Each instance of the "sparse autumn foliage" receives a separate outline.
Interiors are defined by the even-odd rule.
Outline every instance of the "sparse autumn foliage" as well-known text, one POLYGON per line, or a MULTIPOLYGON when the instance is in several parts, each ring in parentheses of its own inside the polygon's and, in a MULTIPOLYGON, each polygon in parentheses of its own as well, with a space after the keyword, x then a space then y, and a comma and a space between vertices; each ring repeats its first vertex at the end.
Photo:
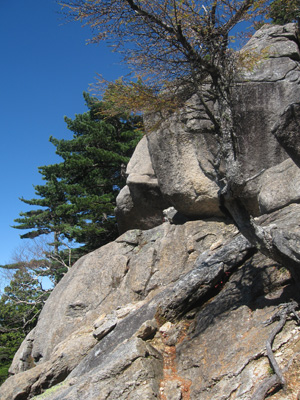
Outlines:
MULTIPOLYGON (((228 47, 233 30, 240 32, 245 25, 241 22, 247 22, 246 26, 266 16, 271 2, 267 0, 208 0, 204 1, 188 0, 64 0, 62 3, 73 19, 78 20, 92 28, 94 33, 92 43, 108 39, 123 56, 124 60, 132 67, 136 74, 144 79, 150 87, 150 97, 158 93, 171 93, 170 97, 183 96, 183 90, 195 94, 214 127, 214 134, 219 143, 220 150, 215 162, 216 182, 219 186, 222 201, 236 223, 249 240, 268 256, 280 262, 282 259, 279 251, 270 245, 267 234, 258 227, 239 197, 246 182, 241 171, 234 141, 237 134, 232 115, 232 106, 231 90, 236 69, 236 53, 228 47), (211 103, 217 103, 217 107, 211 107, 211 103)), ((120 91, 122 97, 131 91, 117 84, 111 86, 112 100, 117 97, 120 91)))
POLYGON ((133 113, 137 114, 143 112, 159 112, 163 110, 175 111, 182 103, 178 97, 170 95, 172 92, 165 89, 165 91, 161 91, 159 86, 156 88, 153 84, 147 85, 147 82, 140 78, 136 80, 128 79, 122 77, 113 82, 109 82, 99 75, 96 84, 93 85, 93 90, 97 93, 103 93, 104 106, 102 112, 104 116, 113 116, 121 114, 128 114, 133 113))
POLYGON ((183 86, 187 89, 193 90, 209 77, 216 82, 224 75, 231 53, 228 48, 232 31, 240 22, 254 20, 265 13, 269 2, 265 0, 208 0, 204 1, 166 0, 124 0, 66 0, 61 3, 68 10, 70 17, 92 27, 94 36, 91 42, 98 42, 102 40, 108 40, 113 43, 114 49, 122 54, 124 60, 133 70, 140 80, 127 86, 122 82, 115 82, 114 89, 110 86, 111 96, 113 91, 118 94, 114 97, 117 109, 120 103, 118 96, 126 103, 131 103, 133 107, 142 106, 147 111, 154 98, 159 108, 175 97, 179 90, 181 96, 183 86), (163 98, 159 94, 161 89, 164 94, 163 98), (131 100, 125 99, 128 94, 131 100))

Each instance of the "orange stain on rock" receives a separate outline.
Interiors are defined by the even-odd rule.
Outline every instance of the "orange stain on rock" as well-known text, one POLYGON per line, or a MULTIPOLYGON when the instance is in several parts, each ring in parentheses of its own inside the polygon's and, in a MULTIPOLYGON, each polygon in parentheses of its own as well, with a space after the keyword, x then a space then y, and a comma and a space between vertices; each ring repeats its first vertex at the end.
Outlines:
MULTIPOLYGON (((163 360, 164 364, 163 373, 163 378, 160 384, 160 396, 161 400, 172 400, 172 393, 170 393, 168 388, 171 387, 173 388, 174 392, 173 396, 181 400, 190 400, 190 388, 192 383, 190 380, 182 378, 178 375, 176 359, 176 345, 172 345, 172 346, 165 344, 168 339, 168 334, 166 333, 161 337, 163 344, 163 360)), ((188 329, 189 323, 186 323, 182 329, 182 333, 178 339, 176 343, 177 344, 181 343, 185 337, 187 329, 188 329)))

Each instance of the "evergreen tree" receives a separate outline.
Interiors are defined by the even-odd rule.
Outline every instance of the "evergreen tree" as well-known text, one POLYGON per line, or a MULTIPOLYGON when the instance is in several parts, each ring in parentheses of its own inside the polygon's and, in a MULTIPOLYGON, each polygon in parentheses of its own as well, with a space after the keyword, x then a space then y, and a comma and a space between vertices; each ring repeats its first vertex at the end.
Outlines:
POLYGON ((51 290, 44 290, 33 270, 30 271, 25 268, 20 268, 15 273, 9 285, 5 288, 0 300, 0 384, 8 377, 8 371, 14 355, 25 337, 36 324, 38 316, 51 290))
POLYGON ((117 236, 117 230, 114 212, 116 197, 120 189, 125 183, 125 178, 122 170, 129 159, 138 141, 141 137, 141 133, 138 129, 141 123, 141 117, 120 115, 109 117, 103 116, 103 111, 107 106, 85 93, 84 95, 89 111, 83 114, 76 115, 74 120, 65 118, 68 128, 73 134, 73 138, 69 140, 61 140, 51 137, 50 141, 55 145, 57 154, 64 159, 61 163, 40 167, 39 171, 47 183, 35 186, 37 198, 29 200, 21 199, 24 203, 40 208, 20 214, 20 218, 15 220, 18 224, 14 228, 30 230, 21 238, 32 238, 43 234, 54 233, 54 254, 58 255, 60 246, 64 240, 75 241, 83 246, 72 252, 75 258, 112 240, 117 236))
POLYGON ((20 223, 14 228, 30 230, 21 236, 21 238, 29 238, 33 239, 42 235, 48 235, 51 239, 52 249, 48 248, 40 259, 32 259, 30 262, 35 264, 41 268, 47 266, 45 273, 56 284, 67 270, 73 260, 67 261, 68 255, 63 253, 69 253, 64 250, 66 245, 64 231, 66 231, 68 224, 73 224, 72 216, 63 214, 67 200, 66 194, 64 190, 63 182, 53 174, 47 179, 42 167, 40 171, 46 181, 45 185, 35 185, 35 193, 39 198, 28 200, 20 198, 26 204, 41 207, 38 209, 20 213, 20 218, 15 219, 15 222, 20 223))
POLYGON ((300 0, 274 0, 270 6, 269 18, 271 18, 274 24, 283 25, 292 22, 296 22, 300 23, 300 0))

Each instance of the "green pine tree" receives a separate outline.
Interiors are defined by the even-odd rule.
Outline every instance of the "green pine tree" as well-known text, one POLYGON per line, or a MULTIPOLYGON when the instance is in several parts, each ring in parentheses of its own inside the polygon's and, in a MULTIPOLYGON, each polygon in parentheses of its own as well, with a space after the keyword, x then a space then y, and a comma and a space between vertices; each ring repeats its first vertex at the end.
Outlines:
POLYGON ((273 0, 270 6, 270 11, 268 17, 271 18, 274 24, 283 25, 291 22, 295 22, 300 23, 300 0, 273 0))
POLYGON ((72 216, 63 214, 68 201, 64 188, 63 182, 53 174, 47 179, 42 167, 40 171, 46 183, 43 185, 35 185, 35 194, 40 197, 34 199, 28 200, 21 198, 24 203, 33 206, 38 206, 38 209, 20 213, 20 217, 14 220, 19 224, 13 227, 20 229, 25 229, 30 231, 20 236, 23 238, 29 238, 33 239, 44 234, 52 238, 51 242, 53 250, 45 253, 45 259, 41 260, 31 260, 42 266, 48 264, 46 275, 51 275, 51 280, 57 283, 70 266, 66 259, 64 252, 61 247, 65 248, 65 234, 67 226, 72 225, 73 221, 72 216), (51 266, 49 266, 50 260, 52 258, 51 266))
POLYGON ((68 128, 73 134, 73 138, 69 140, 58 140, 51 136, 50 141, 55 145, 57 154, 64 160, 60 163, 41 167, 39 169, 46 184, 35 186, 37 198, 29 200, 21 199, 24 203, 40 207, 32 211, 21 213, 19 218, 15 220, 15 228, 29 230, 21 238, 32 238, 43 234, 54 233, 54 253, 58 255, 60 246, 65 240, 74 241, 83 246, 72 252, 76 258, 103 245, 116 238, 117 230, 114 212, 116 197, 120 189, 125 183, 125 178, 122 172, 142 134, 139 129, 141 125, 141 117, 120 115, 111 117, 105 117, 102 112, 107 106, 85 93, 84 95, 89 111, 83 114, 76 115, 74 119, 65 118, 68 128))
POLYGON ((4 292, 0 299, 0 384, 8 377, 8 371, 14 355, 25 337, 36 324, 40 312, 51 290, 44 290, 34 271, 30 271, 25 268, 20 268, 14 274, 9 286, 5 287, 4 292))

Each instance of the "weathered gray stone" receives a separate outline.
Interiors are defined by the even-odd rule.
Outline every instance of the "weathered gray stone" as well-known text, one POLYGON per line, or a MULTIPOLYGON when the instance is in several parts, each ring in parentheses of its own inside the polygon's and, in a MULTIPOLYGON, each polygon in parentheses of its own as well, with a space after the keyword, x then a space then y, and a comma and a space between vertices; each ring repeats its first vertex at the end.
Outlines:
POLYGON ((130 187, 126 185, 120 192, 117 198, 117 206, 115 210, 116 216, 118 223, 118 229, 120 234, 132 229, 150 229, 161 224, 163 221, 163 209, 170 205, 163 198, 159 186, 149 186, 146 184, 142 184, 136 185, 132 183, 130 187))
MULTIPOLYGON (((273 138, 282 132, 288 153, 293 143, 287 138, 290 131, 297 140, 299 93, 299 73, 294 24, 286 27, 265 27, 247 47, 256 46, 259 50, 270 43, 270 58, 262 59, 247 80, 240 79, 234 90, 236 106, 235 115, 241 134, 237 139, 240 161, 245 178, 250 178, 244 193, 250 208, 259 213, 258 205, 270 213, 255 220, 263 225, 276 246, 290 261, 288 265, 281 266, 261 255, 237 231, 235 227, 223 220, 190 221, 182 224, 172 220, 150 230, 130 230, 111 243, 80 259, 57 286, 46 303, 35 329, 26 339, 15 357, 11 370, 14 374, 0 388, 1 400, 27 400, 51 387, 41 398, 50 400, 154 400, 159 398, 174 400, 250 399, 262 380, 270 375, 265 349, 266 341, 276 322, 264 324, 282 304, 300 294, 286 268, 296 267, 300 278, 300 204, 293 203, 298 200, 298 172, 273 138), (295 191, 273 184, 281 180, 294 182, 295 191)), ((134 192, 145 199, 145 224, 157 215, 146 203, 151 186, 157 196, 157 210, 163 211, 161 200, 165 195, 167 206, 174 206, 185 215, 219 215, 213 163, 219 149, 204 111, 194 97, 188 100, 183 114, 175 114, 164 121, 157 130, 149 134, 129 167, 127 194, 134 213, 134 192), (145 152, 149 143, 151 162, 145 152), (143 167, 143 157, 148 161, 143 167)), ((300 330, 295 321, 289 320, 274 342, 273 349, 288 383, 287 392, 280 390, 270 396, 274 400, 294 400, 300 396, 299 368, 300 356, 300 330)))
POLYGON ((143 340, 152 339, 156 332, 158 328, 158 325, 154 318, 153 320, 145 321, 138 330, 135 335, 143 340))
POLYGON ((66 340, 62 340, 51 352, 51 357, 49 360, 39 364, 30 369, 12 376, 6 380, 0 389, 0 398, 4 400, 22 399, 25 400, 30 398, 34 395, 40 394, 44 389, 51 387, 64 380, 69 374, 97 343, 96 339, 93 338, 92 333, 93 329, 90 327, 82 327, 68 336, 66 340))
POLYGON ((122 189, 117 197, 116 203, 117 205, 115 210, 118 223, 118 227, 120 234, 131 229, 149 229, 161 224, 163 220, 162 210, 168 206, 161 193, 158 182, 153 169, 150 157, 146 136, 144 136, 138 144, 127 166, 126 172, 127 176, 127 185, 122 189))
MULTIPOLYGON (((89 349, 98 342, 93 337, 95 320, 97 326, 100 321, 96 321, 102 314, 110 314, 115 310, 119 322, 113 330, 100 340, 99 345, 103 354, 132 336, 146 320, 152 320, 156 311, 156 302, 145 308, 145 303, 161 292, 181 275, 191 269, 198 255, 209 247, 214 247, 217 242, 219 246, 230 237, 235 228, 220 221, 190 221, 183 225, 172 225, 167 223, 148 231, 129 231, 121 236, 114 242, 84 257, 75 264, 54 290, 44 308, 33 336, 33 349, 31 356, 37 366, 44 365, 45 369, 33 368, 29 374, 40 382, 38 387, 46 388, 74 369, 75 358, 79 362, 89 349), (62 362, 57 364, 53 380, 49 379, 48 366, 56 363, 56 356, 59 360, 59 348, 63 354, 62 362), (80 337, 79 342, 72 348, 73 335, 80 337), (85 333, 78 334, 83 328, 85 333), (64 345, 70 341, 70 346, 64 345)), ((22 360, 17 352, 12 369, 16 374, 22 370, 22 360)), ((5 390, 8 394, 7 399, 13 399, 12 393, 6 386, 5 390)), ((19 377, 15 376, 10 379, 10 385, 18 387, 13 381, 19 377)), ((31 385, 31 378, 26 385, 31 385)))
MULTIPOLYGON (((207 294, 219 281, 224 280, 226 275, 236 268, 245 260, 251 256, 256 249, 248 242, 246 238, 239 234, 220 247, 213 250, 208 250, 200 255, 197 259, 192 270, 180 278, 172 288, 165 291, 163 300, 159 305, 157 316, 164 319, 175 320, 192 307, 195 303, 199 303, 207 294)), ((291 205, 271 214, 266 217, 261 217, 258 221, 269 233, 278 249, 284 254, 289 257, 289 268, 292 269, 291 260, 295 261, 295 265, 297 269, 296 273, 300 279, 300 233, 299 229, 300 213, 300 204, 291 204, 291 205)))
POLYGON ((94 370, 92 375, 85 375, 69 380, 69 386, 60 388, 59 392, 50 397, 52 400, 86 400, 90 399, 109 400, 138 400, 142 399, 149 400, 156 400, 159 396, 159 382, 162 377, 162 357, 153 347, 138 338, 133 338, 121 346, 113 349, 108 357, 94 370))
MULTIPOLYGON (((248 202, 253 202, 252 210, 258 212, 256 202, 256 198, 259 188, 259 177, 252 179, 256 175, 288 158, 286 153, 274 137, 271 130, 283 104, 288 104, 290 92, 295 91, 294 85, 290 85, 284 82, 272 83, 263 83, 247 82, 235 87, 234 94, 235 107, 234 108, 234 116, 239 134, 237 138, 237 145, 239 149, 238 156, 242 173, 245 179, 250 179, 244 191, 244 197, 248 199, 248 202)), ((300 87, 298 92, 297 97, 300 93, 300 87)))
POLYGON ((291 205, 271 214, 268 218, 268 221, 271 227, 270 232, 272 239, 275 245, 289 260, 288 265, 289 270, 291 271, 294 279, 299 285, 300 279, 300 232, 299 228, 300 214, 300 204, 291 204, 291 205))
MULTIPOLYGON (((236 84, 232 87, 233 113, 236 135, 237 158, 241 167, 241 173, 247 182, 242 197, 250 212, 259 215, 257 196, 259 191, 259 173, 289 158, 283 148, 274 137, 272 131, 283 109, 298 101, 300 94, 300 84, 299 49, 296 39, 296 28, 293 23, 284 27, 266 26, 253 37, 245 47, 243 51, 253 56, 254 50, 259 54, 263 48, 267 52, 259 59, 251 70, 244 69, 236 78, 236 84)), ((218 187, 214 182, 216 178, 214 169, 220 148, 209 120, 195 95, 186 102, 186 107, 161 122, 158 128, 147 135, 152 163, 163 196, 182 214, 201 217, 215 215, 220 215, 218 196, 218 187)), ((298 118, 290 119, 287 132, 292 131, 296 133, 298 126, 298 118)), ((275 128, 278 135, 281 129, 275 128)))
POLYGON ((93 336, 98 340, 102 339, 105 336, 111 331, 114 329, 118 322, 118 319, 115 313, 111 313, 100 320, 98 319, 95 324, 94 322, 95 331, 93 332, 93 336))
POLYGON ((32 355, 32 351, 35 332, 35 328, 30 332, 29 332, 16 353, 14 358, 16 362, 12 364, 9 369, 9 374, 13 374, 27 370, 33 367, 34 367, 34 361, 32 355))
POLYGON ((123 246, 116 243, 112 243, 80 259, 63 279, 55 288, 49 301, 46 303, 40 316, 39 326, 36 329, 32 355, 36 362, 43 362, 50 359, 53 349, 56 345, 66 338, 73 332, 83 326, 91 326, 99 315, 111 312, 117 305, 121 305, 135 298, 128 293, 127 299, 121 297, 113 299, 115 291, 122 281, 127 272, 128 267, 127 264, 128 260, 127 253, 132 248, 129 246, 123 246), (98 308, 104 301, 107 307, 98 308), (107 264, 111 267, 105 269, 102 267, 107 264), (111 308, 107 306, 111 299, 111 308))
MULTIPOLYGON (((242 400, 249 400, 256 387, 268 374, 268 365, 265 355, 265 341, 274 326, 261 324, 272 315, 279 305, 298 293, 297 287, 293 286, 288 272, 263 256, 249 252, 251 248, 241 236, 237 236, 235 228, 211 221, 193 221, 181 226, 167 224, 149 231, 130 231, 119 238, 117 244, 131 254, 129 266, 135 257, 139 258, 141 266, 152 246, 156 248, 156 274, 161 274, 163 269, 164 283, 151 289, 135 310, 127 314, 123 306, 125 315, 112 330, 98 342, 92 336, 93 324, 99 325, 101 321, 93 319, 90 325, 81 321, 79 330, 70 333, 54 347, 47 362, 42 359, 37 366, 8 379, 0 389, 1 400, 25 399, 60 382, 68 376, 63 384, 43 397, 50 400, 136 399, 140 397, 153 400, 163 393, 167 399, 179 398, 188 395, 191 400, 219 398, 233 395, 242 400), (151 330, 151 334, 144 335, 151 320, 165 309, 165 318, 182 315, 196 306, 186 322, 165 323, 154 336, 155 329, 151 330), (180 265, 180 253, 185 267, 170 276, 172 265, 180 265), (210 234, 214 226, 216 233, 210 234)), ((300 218, 300 204, 292 204, 284 209, 262 217, 258 221, 270 227, 269 232, 276 240, 276 233, 280 231, 281 245, 298 251, 299 235, 297 229, 300 218)), ((300 331, 292 321, 286 328, 273 347, 277 357, 290 376, 296 372, 294 366, 289 360, 300 345, 300 331)), ((59 319, 53 312, 49 317, 48 323, 55 324, 59 319)), ((122 283, 116 287, 116 298, 122 298, 122 283)), ((135 291, 135 277, 131 284, 127 281, 127 295, 133 287, 135 291)), ((65 277, 64 288, 66 298, 71 300, 67 286, 65 277)), ((299 382, 290 379, 296 390, 300 390, 299 382)), ((103 299, 102 311, 108 308, 103 299)), ((89 267, 86 263, 84 273, 88 274, 89 267)), ((105 246, 104 250, 108 254, 110 246, 105 246)), ((98 316, 102 308, 96 305, 98 316)), ((90 261, 95 263, 93 252, 90 261)), ((112 268, 112 264, 107 262, 107 268, 112 268)), ((147 286, 152 279, 146 278, 147 286)), ((277 397, 282 400, 286 397, 277 397)))
POLYGON ((300 170, 291 159, 287 159, 287 160, 269 169, 262 174, 260 181, 261 189, 258 198, 259 206, 261 214, 264 214, 286 206, 294 202, 300 202, 300 170))
POLYGON ((223 215, 219 209, 218 192, 219 188, 209 175, 209 171, 213 174, 213 168, 210 162, 212 155, 204 145, 204 140, 200 140, 201 134, 187 131, 186 124, 182 124, 182 115, 174 113, 170 118, 162 122, 157 130, 149 133, 147 137, 154 170, 158 179, 160 189, 165 199, 181 213, 188 216, 199 216, 203 217, 218 216, 223 215), (210 171, 202 170, 201 163, 208 166, 210 171))
POLYGON ((193 269, 189 272, 174 285, 170 291, 165 293, 164 300, 160 303, 158 312, 160 318, 171 320, 175 320, 189 309, 209 292, 225 275, 240 264, 244 258, 248 258, 253 251, 253 246, 242 235, 238 235, 228 243, 224 245, 220 250, 214 252, 208 251, 201 254, 197 260, 193 269))
MULTIPOLYGON (((128 186, 121 191, 117 204, 117 215, 121 233, 130 228, 147 229, 161 223, 163 209, 173 205, 182 215, 197 217, 221 216, 218 194, 219 188, 216 182, 215 165, 219 156, 220 146, 213 132, 212 124, 195 94, 186 103, 184 108, 163 120, 142 139, 128 167, 128 186)), ((296 104, 300 96, 300 55, 295 24, 289 24, 284 27, 266 25, 258 31, 241 52, 257 59, 251 68, 242 70, 236 78, 236 83, 233 89, 233 114, 237 137, 238 159, 243 177, 247 180, 242 196, 249 211, 256 215, 260 213, 257 197, 259 190, 259 173, 282 162, 288 157, 284 148, 291 154, 295 154, 294 143, 298 142, 299 118, 296 104), (288 107, 292 107, 285 114, 281 112, 288 107), (279 144, 275 135, 283 146, 279 144)), ((145 124, 151 126, 151 119, 156 120, 154 116, 148 116, 145 124)))
POLYGON ((157 178, 153 169, 148 147, 147 142, 146 135, 140 141, 137 146, 127 166, 126 172, 127 176, 127 185, 136 184, 146 184, 150 186, 158 186, 157 178))
MULTIPOLYGON (((177 356, 178 374, 183 378, 191 381, 190 400, 197 400, 225 399, 234 398, 241 400, 250 400, 254 390, 264 378, 270 374, 269 364, 265 354, 266 342, 275 324, 265 325, 264 322, 272 315, 280 303, 289 300, 290 296, 295 288, 287 285, 289 281, 289 275, 274 268, 274 263, 260 255, 256 255, 231 276, 221 292, 205 307, 197 313, 195 320, 188 333, 192 340, 186 339, 177 346, 177 356)), ((300 332, 295 323, 288 326, 275 344, 274 350, 282 368, 288 364, 290 352, 299 346, 300 332)), ((286 399, 285 394, 281 393, 280 399, 286 399)))
POLYGON ((122 319, 128 315, 130 313, 135 311, 140 308, 143 304, 145 302, 141 301, 140 302, 136 302, 132 304, 126 304, 126 305, 122 307, 118 306, 115 312, 118 319, 122 319))
POLYGON ((300 129, 300 102, 294 103, 289 105, 279 117, 274 126, 272 131, 278 141, 283 147, 299 168, 300 168, 300 137, 299 133, 300 129))
POLYGON ((260 173, 267 169, 276 165, 287 159, 287 155, 282 146, 274 138, 274 124, 278 123, 278 118, 285 108, 298 101, 300 94, 300 67, 299 63, 300 57, 299 46, 297 40, 297 29, 295 23, 282 26, 266 25, 254 35, 243 49, 242 53, 249 53, 250 57, 263 53, 260 59, 249 70, 243 69, 233 90, 234 107, 233 108, 237 131, 237 138, 238 158, 243 176, 248 182, 243 191, 244 202, 252 213, 258 215, 260 214, 257 198, 260 187, 260 173))
POLYGON ((272 25, 266 24, 260 29, 254 33, 254 34, 243 48, 243 52, 255 53, 259 56, 263 52, 263 61, 269 58, 287 57, 293 60, 300 61, 300 53, 298 43, 298 39, 297 24, 291 23, 283 26, 279 25, 272 25))
POLYGON ((168 381, 164 387, 164 391, 163 393, 166 399, 167 400, 182 400, 182 393, 180 387, 180 382, 175 380, 171 380, 173 381, 168 381))

